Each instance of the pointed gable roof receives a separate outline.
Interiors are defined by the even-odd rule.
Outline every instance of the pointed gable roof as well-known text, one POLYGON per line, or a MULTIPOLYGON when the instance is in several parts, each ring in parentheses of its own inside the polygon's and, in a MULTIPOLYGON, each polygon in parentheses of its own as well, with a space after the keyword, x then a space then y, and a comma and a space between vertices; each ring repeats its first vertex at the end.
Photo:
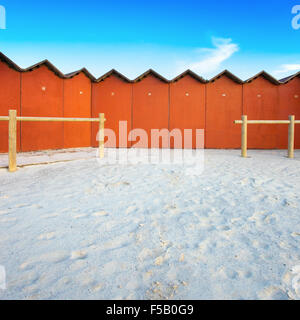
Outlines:
POLYGON ((222 77, 225 76, 232 80, 233 81, 239 84, 243 84, 244 82, 239 78, 229 71, 228 70, 224 70, 224 71, 220 73, 214 77, 209 80, 208 82, 213 82, 222 77))
POLYGON ((151 69, 150 69, 138 77, 134 80, 132 81, 134 82, 138 82, 142 80, 150 75, 151 75, 163 82, 168 83, 169 83, 169 80, 168 80, 153 70, 151 69))
POLYGON ((70 79, 80 74, 81 73, 82 73, 92 81, 94 81, 97 79, 85 68, 83 68, 77 71, 72 72, 65 75, 65 78, 70 79))
POLYGON ((97 81, 94 82, 99 82, 103 81, 107 78, 113 75, 119 78, 125 82, 131 83, 132 81, 125 76, 121 73, 114 69, 110 70, 110 71, 106 73, 102 76, 95 80, 97 81))
POLYGON ((5 55, 1 52, 0 53, 0 61, 4 62, 5 63, 11 68, 17 71, 21 72, 22 70, 22 68, 21 68, 11 60, 5 55))
POLYGON ((23 69, 23 72, 30 72, 34 70, 43 66, 45 66, 51 71, 59 77, 63 79, 67 77, 58 69, 49 61, 48 60, 44 60, 40 62, 29 67, 25 69, 23 69))
POLYGON ((279 81, 284 84, 289 82, 295 78, 298 77, 300 78, 300 71, 296 73, 295 74, 288 77, 284 78, 280 80, 279 81))
POLYGON ((272 83, 276 85, 280 85, 281 83, 276 79, 272 76, 266 72, 264 71, 262 71, 260 72, 254 76, 245 81, 245 83, 249 83, 258 78, 261 77, 265 78, 267 80, 272 83))
POLYGON ((187 70, 176 77, 172 80, 171 79, 171 83, 177 82, 178 81, 183 78, 187 76, 190 76, 196 80, 204 84, 208 82, 203 78, 192 71, 188 69, 189 70, 187 70))

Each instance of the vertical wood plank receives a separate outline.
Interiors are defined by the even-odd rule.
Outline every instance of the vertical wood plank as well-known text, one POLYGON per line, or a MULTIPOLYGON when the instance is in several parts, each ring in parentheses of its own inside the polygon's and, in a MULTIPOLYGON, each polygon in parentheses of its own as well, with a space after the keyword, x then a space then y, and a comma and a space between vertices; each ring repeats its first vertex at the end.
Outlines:
POLYGON ((241 151, 241 156, 245 158, 247 157, 247 115, 243 115, 242 118, 242 134, 241 151))
POLYGON ((104 137, 105 119, 105 114, 101 113, 100 115, 99 113, 99 155, 100 159, 104 158, 104 137))
POLYGON ((295 126, 295 117, 294 115, 290 115, 289 118, 290 124, 289 122, 288 137, 288 158, 294 158, 294 144, 295 126))
POLYGON ((17 114, 16 115, 16 110, 9 110, 9 172, 14 172, 17 170, 16 159, 16 155, 17 149, 16 151, 17 145, 17 122, 16 118, 17 114))

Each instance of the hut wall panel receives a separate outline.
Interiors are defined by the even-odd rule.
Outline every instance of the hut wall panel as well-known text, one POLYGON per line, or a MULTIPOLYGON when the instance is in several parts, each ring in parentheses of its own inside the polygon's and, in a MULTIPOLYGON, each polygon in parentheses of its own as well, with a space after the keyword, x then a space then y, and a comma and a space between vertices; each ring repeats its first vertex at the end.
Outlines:
MULTIPOLYGON (((126 138, 127 138, 132 126, 132 84, 125 82, 118 77, 113 75, 98 83, 93 83, 92 104, 92 116, 96 118, 99 117, 99 113, 105 113, 105 117, 107 120, 105 123, 105 128, 114 130, 116 136, 116 146, 122 148, 127 148, 130 144, 127 139, 119 145, 119 121, 127 121, 127 129, 126 138)), ((92 123, 92 146, 94 147, 98 146, 98 142, 96 138, 99 128, 99 123, 92 123)), ((109 142, 107 142, 107 137, 105 147, 116 147, 109 142)))
MULTIPOLYGON (((279 111, 278 118, 282 120, 288 119, 289 115, 295 115, 295 120, 300 120, 300 78, 298 77, 287 83, 280 86, 279 89, 279 111)), ((279 136, 278 147, 281 149, 288 149, 288 125, 281 125, 279 128, 279 136)), ((300 126, 298 123, 295 127, 295 148, 300 149, 300 126)))
MULTIPOLYGON (((9 109, 17 110, 17 115, 20 115, 20 73, 8 67, 6 63, 0 61, 0 116, 8 116, 9 112, 9 109)), ((0 152, 7 153, 8 151, 8 121, 0 121, 0 152)), ((18 122, 17 127, 17 150, 20 151, 20 122, 18 122)))
POLYGON ((205 146, 209 149, 231 149, 240 148, 241 144, 241 131, 240 127, 234 124, 234 120, 241 119, 242 113, 242 85, 235 82, 225 76, 224 76, 207 85, 206 121, 205 140, 205 146))
MULTIPOLYGON (((63 117, 63 80, 58 77, 45 66, 42 66, 30 72, 23 73, 22 75, 21 96, 22 116, 57 117, 63 117)), ((64 129, 63 131, 64 123, 62 122, 23 122, 21 125, 21 145, 22 151, 44 150, 51 149, 61 149, 64 145, 64 129)))
MULTIPOLYGON (((73 78, 64 80, 64 117, 79 118, 91 118, 91 83, 90 79, 86 77, 83 73, 81 73, 73 78)), ((91 123, 71 122, 64 122, 64 148, 89 147, 91 144, 91 123)))
MULTIPOLYGON (((151 129, 169 129, 169 85, 160 80, 152 75, 150 75, 138 82, 133 84, 133 129, 144 129, 148 135, 148 147, 151 148, 151 129)), ((153 143, 154 148, 162 148, 162 139, 160 139, 159 144, 153 143)), ((147 147, 146 143, 145 145, 139 145, 142 147, 147 147)), ((134 145, 136 142, 133 142, 133 147, 134 145)))
MULTIPOLYGON (((174 129, 180 129, 182 133, 182 138, 184 135, 184 129, 193 129, 193 139, 191 147, 194 149, 196 148, 196 129, 205 129, 205 84, 201 83, 190 76, 186 76, 175 83, 170 83, 170 132, 174 129)), ((174 141, 175 140, 171 139, 171 148, 174 148, 174 141)))
MULTIPOLYGON (((247 115, 249 120, 279 120, 279 106, 278 87, 262 77, 259 77, 250 83, 244 84, 243 96, 244 110, 243 114, 247 115)), ((274 149, 278 148, 278 140, 279 125, 248 125, 248 149, 274 149)))

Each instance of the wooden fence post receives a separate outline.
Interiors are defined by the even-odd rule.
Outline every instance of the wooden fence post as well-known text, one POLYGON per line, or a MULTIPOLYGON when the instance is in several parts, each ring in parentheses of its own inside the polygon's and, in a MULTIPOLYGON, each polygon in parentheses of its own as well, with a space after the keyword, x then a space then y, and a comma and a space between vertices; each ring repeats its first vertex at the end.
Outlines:
POLYGON ((105 114, 101 113, 100 115, 99 113, 99 155, 100 159, 104 158, 104 138, 105 118, 105 114))
POLYGON ((241 152, 241 156, 245 158, 247 157, 247 115, 243 115, 242 118, 242 135, 241 152))
POLYGON ((9 110, 9 172, 15 172, 17 169, 16 161, 17 143, 17 129, 16 110, 9 110))
POLYGON ((289 117, 290 123, 289 122, 288 139, 288 158, 294 158, 294 142, 295 124, 295 117, 294 115, 290 115, 289 117))

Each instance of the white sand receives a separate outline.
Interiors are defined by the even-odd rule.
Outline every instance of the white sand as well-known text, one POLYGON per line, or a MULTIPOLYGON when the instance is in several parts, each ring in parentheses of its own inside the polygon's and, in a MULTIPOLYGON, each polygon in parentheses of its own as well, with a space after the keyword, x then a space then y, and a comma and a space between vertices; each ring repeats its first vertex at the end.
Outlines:
MULTIPOLYGON (((68 161, 77 159, 90 159, 95 157, 96 152, 94 148, 80 148, 76 149, 72 149, 52 150, 48 150, 35 152, 17 153, 17 163, 19 167, 35 164, 42 164, 53 163, 63 161, 68 161)), ((0 152, 0 168, 8 168, 8 155, 0 152)))
MULTIPOLYGON (((205 170, 201 176, 186 175, 180 166, 152 165, 99 165, 95 158, 83 160, 22 168, 12 175, 5 169, 0 169, 0 263, 6 270, 6 290, 0 289, 0 299, 300 299, 300 152, 296 151, 296 159, 292 160, 285 158, 286 151, 249 151, 250 159, 239 158, 239 151, 205 150, 205 170)), ((20 155, 18 161, 26 162, 20 155)))

